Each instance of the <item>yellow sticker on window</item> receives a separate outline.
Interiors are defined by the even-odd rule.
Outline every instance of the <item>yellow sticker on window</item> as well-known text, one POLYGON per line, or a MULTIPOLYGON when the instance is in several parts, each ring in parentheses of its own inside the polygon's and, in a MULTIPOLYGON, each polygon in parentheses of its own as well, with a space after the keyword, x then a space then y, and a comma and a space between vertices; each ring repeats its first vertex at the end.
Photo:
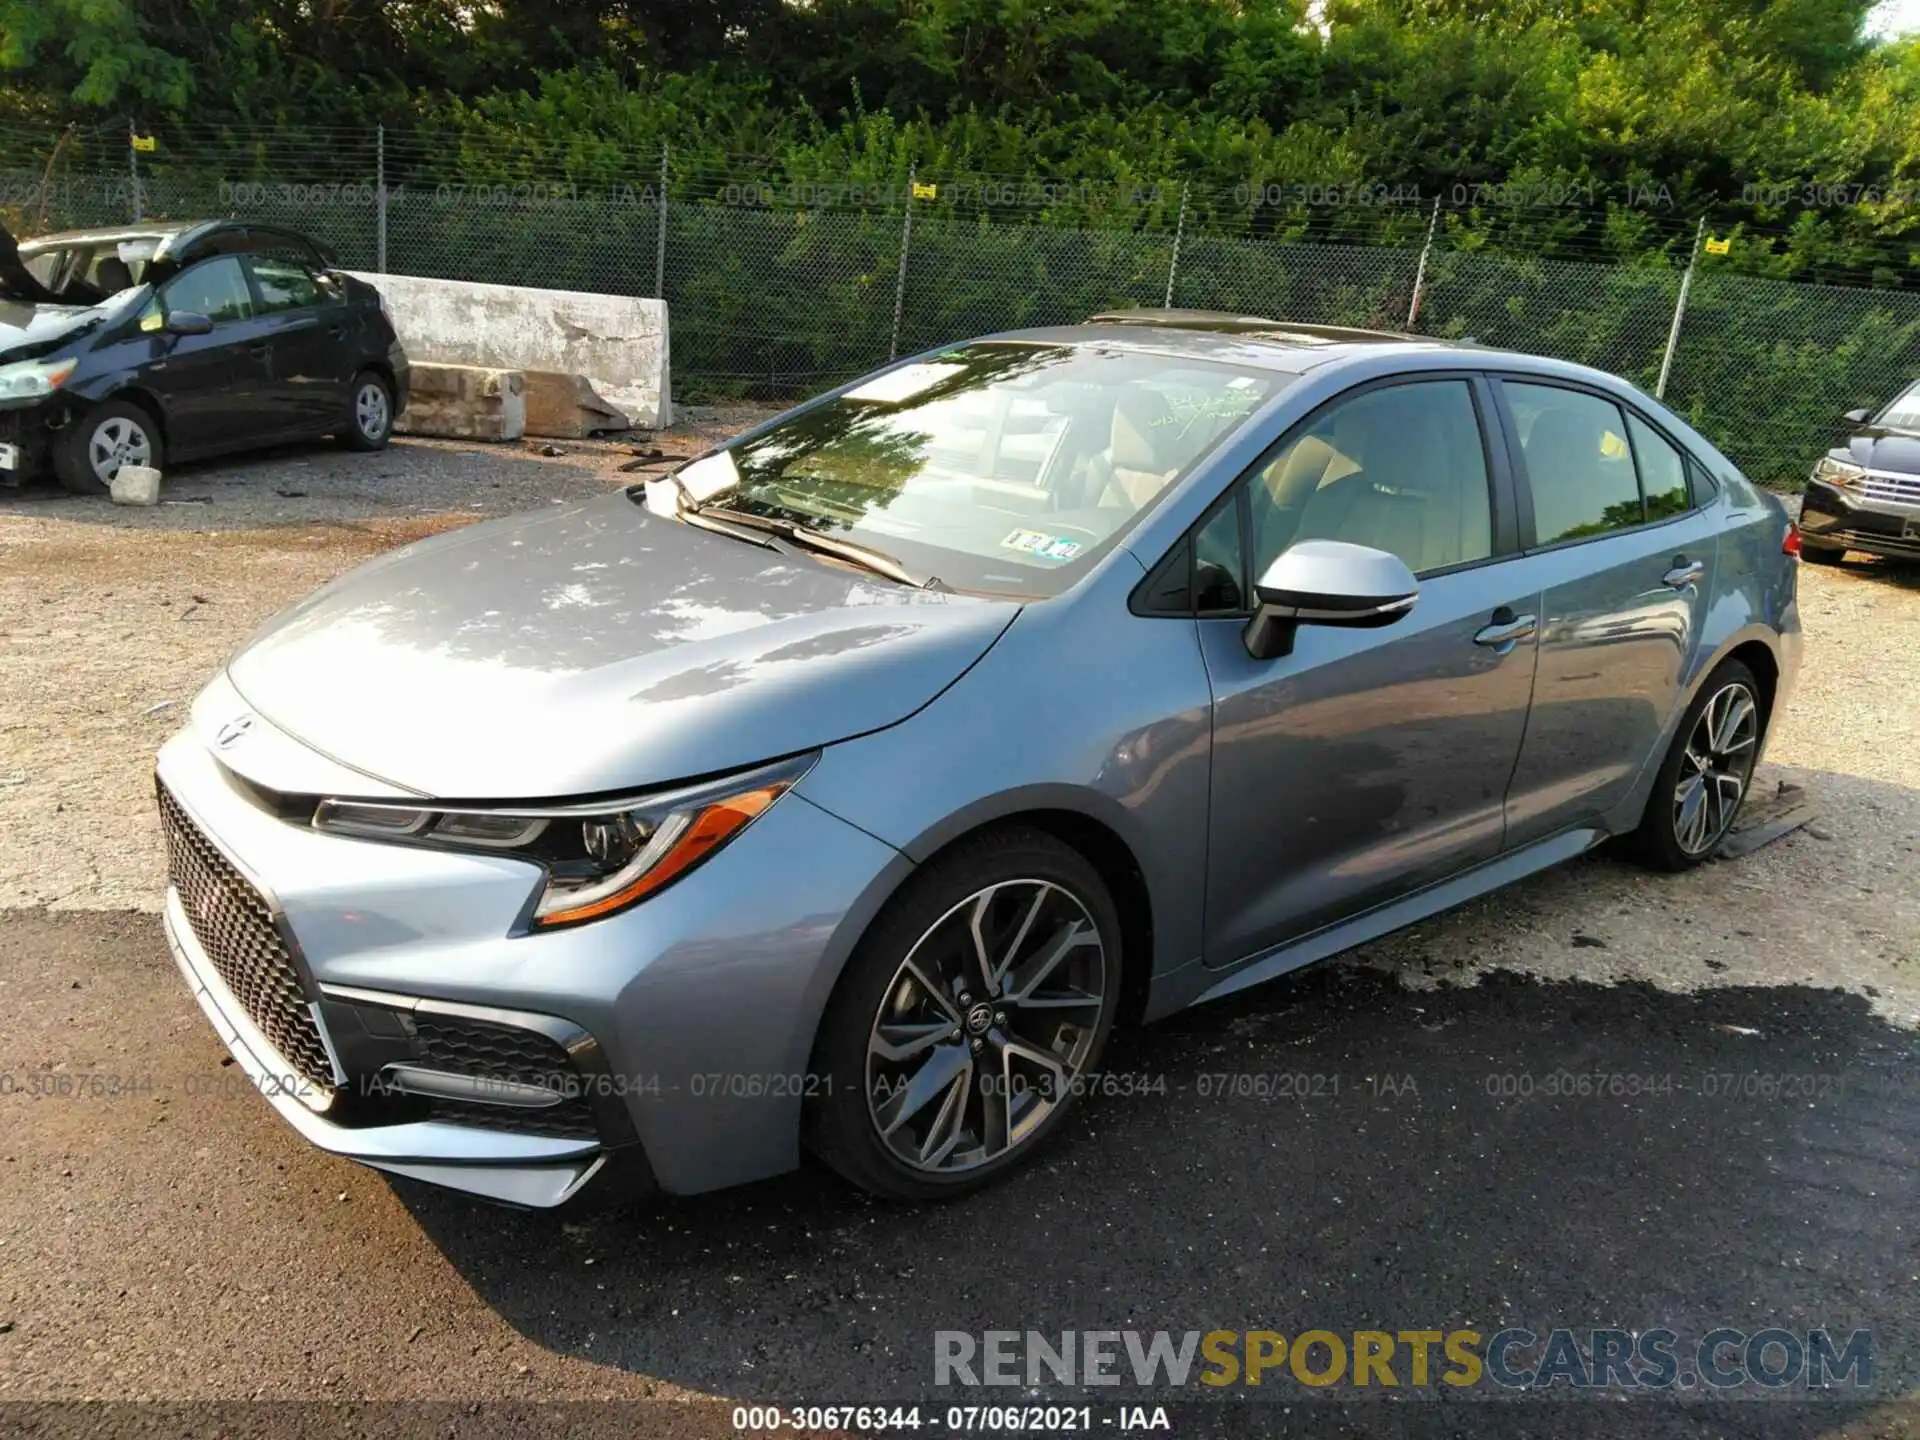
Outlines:
POLYGON ((1603 432, 1600 445, 1600 449, 1603 456, 1614 459, 1624 458, 1629 453, 1627 443, 1624 438, 1610 430, 1603 432))
POLYGON ((163 315, 156 310, 142 316, 139 322, 139 329, 143 332, 150 333, 159 331, 164 328, 165 320, 163 315))

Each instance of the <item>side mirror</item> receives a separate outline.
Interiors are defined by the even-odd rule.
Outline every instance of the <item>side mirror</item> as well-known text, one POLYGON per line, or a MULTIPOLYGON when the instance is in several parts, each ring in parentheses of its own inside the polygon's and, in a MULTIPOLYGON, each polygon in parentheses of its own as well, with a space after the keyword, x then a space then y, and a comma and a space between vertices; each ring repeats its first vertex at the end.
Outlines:
POLYGON ((1870 409, 1859 408, 1850 410, 1844 413, 1842 418, 1849 423, 1857 425, 1865 423, 1870 417, 1872 413, 1870 409))
POLYGON ((1246 628, 1243 641, 1255 659, 1274 659, 1291 653, 1297 626, 1307 624, 1365 628, 1392 624, 1411 611, 1419 596, 1416 579, 1403 561, 1388 552, 1340 541, 1306 540, 1289 547, 1272 564, 1255 585, 1259 606, 1246 628))
POLYGON ((187 336, 199 336, 211 333, 214 327, 209 317, 198 312, 178 311, 168 315, 164 329, 167 334, 178 337, 187 336))

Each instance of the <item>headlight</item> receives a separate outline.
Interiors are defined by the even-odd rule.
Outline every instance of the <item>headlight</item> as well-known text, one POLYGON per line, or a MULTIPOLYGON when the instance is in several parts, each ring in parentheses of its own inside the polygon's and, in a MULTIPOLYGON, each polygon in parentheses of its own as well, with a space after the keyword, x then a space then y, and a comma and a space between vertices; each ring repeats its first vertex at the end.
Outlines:
POLYGON ((806 773, 817 756, 811 755, 679 790, 575 806, 432 809, 333 799, 320 801, 311 822, 319 830, 399 843, 513 854, 541 865, 547 872, 530 920, 534 929, 550 929, 597 919, 626 908, 660 891, 719 851, 806 773))
POLYGON ((1821 459, 1814 468, 1813 477, 1826 483, 1842 487, 1857 486, 1865 479, 1866 468, 1847 462, 1829 456, 1821 459))
POLYGON ((34 398, 50 394, 69 378, 77 366, 77 359, 66 359, 54 362, 22 362, 0 366, 0 400, 34 398))

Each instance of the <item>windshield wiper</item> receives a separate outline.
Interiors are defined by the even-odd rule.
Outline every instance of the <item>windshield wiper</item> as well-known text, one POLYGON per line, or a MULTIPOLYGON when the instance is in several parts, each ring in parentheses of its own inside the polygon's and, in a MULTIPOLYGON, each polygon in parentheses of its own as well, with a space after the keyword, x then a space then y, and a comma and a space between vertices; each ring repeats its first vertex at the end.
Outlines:
MULTIPOLYGON (((774 534, 794 544, 845 560, 900 583, 917 589, 944 590, 948 588, 937 576, 918 574, 887 553, 865 545, 821 534, 802 525, 708 504, 701 505, 691 513, 774 534)), ((682 513, 690 513, 690 502, 682 499, 682 513)))

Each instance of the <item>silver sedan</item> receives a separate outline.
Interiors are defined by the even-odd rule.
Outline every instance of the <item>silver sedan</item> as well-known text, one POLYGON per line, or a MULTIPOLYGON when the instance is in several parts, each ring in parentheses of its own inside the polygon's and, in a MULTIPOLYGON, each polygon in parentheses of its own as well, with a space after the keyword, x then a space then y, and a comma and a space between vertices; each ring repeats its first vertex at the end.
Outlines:
POLYGON ((165 921, 179 967, 223 1040, 279 1113, 319 1147, 380 1168, 520 1205, 553 1206, 583 1193, 700 1192, 790 1170, 808 1150, 855 1184, 893 1198, 948 1196, 996 1179, 1046 1145, 1091 1095, 1110 1031, 1260 983, 1614 840, 1665 870, 1699 864, 1725 837, 1797 668, 1796 535, 1783 509, 1674 414, 1618 378, 1534 357, 1370 334, 1178 314, 998 336, 919 356, 803 405, 659 480, 578 507, 466 528, 389 553, 287 610, 232 658, 159 759, 159 798, 172 858, 165 921))

